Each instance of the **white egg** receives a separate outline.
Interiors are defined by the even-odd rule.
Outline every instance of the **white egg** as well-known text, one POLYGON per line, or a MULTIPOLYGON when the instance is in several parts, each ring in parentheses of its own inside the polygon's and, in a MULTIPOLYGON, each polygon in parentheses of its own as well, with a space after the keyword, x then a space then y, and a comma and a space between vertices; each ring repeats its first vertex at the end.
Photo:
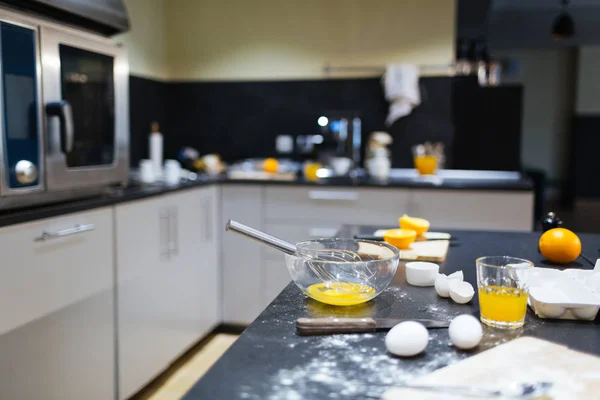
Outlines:
POLYGON ((454 273, 447 276, 444 274, 438 274, 436 278, 434 286, 436 291, 439 296, 446 298, 450 296, 449 291, 449 284, 451 280, 463 281, 463 275, 462 271, 458 271, 454 273))
POLYGON ((406 279, 409 284, 415 286, 433 286, 439 271, 439 265, 434 263, 426 262, 410 262, 405 265, 406 275, 406 279))
POLYGON ((453 345, 461 349, 471 349, 477 346, 480 342, 483 335, 483 332, 481 324, 479 320, 473 316, 468 314, 464 314, 453 318, 448 329, 450 339, 453 345))
POLYGON ((535 307, 534 308, 542 317, 549 318, 558 318, 564 314, 566 309, 558 303, 567 303, 570 301, 563 292, 554 288, 540 287, 531 287, 529 296, 535 307))
POLYGON ((571 309, 572 312, 577 318, 585 320, 591 320, 595 319, 596 315, 598 312, 598 307, 594 306, 587 306, 589 307, 585 307, 575 308, 571 309))
POLYGON ((429 334, 427 329, 420 323, 413 321, 406 321, 394 326, 387 334, 385 340, 386 347, 390 353, 400 356, 409 357, 419 354, 426 348, 429 340, 429 334))
POLYGON ((469 283, 456 280, 449 280, 449 293, 452 300, 459 304, 465 304, 473 298, 474 294, 474 290, 473 286, 469 283))
POLYGON ((566 310, 565 307, 558 305, 546 303, 537 302, 537 304, 539 311, 544 317, 549 318, 558 318, 564 314, 566 310))

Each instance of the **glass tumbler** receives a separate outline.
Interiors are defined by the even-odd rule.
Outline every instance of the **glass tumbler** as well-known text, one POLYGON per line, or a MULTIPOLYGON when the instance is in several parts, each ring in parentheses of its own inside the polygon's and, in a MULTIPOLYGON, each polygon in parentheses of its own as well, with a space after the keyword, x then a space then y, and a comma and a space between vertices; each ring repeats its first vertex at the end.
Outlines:
POLYGON ((420 175, 432 175, 436 173, 438 168, 438 156, 435 151, 432 145, 428 143, 424 145, 419 145, 412 147, 413 159, 415 168, 420 175))
POLYGON ((529 288, 527 281, 527 277, 533 265, 532 261, 508 256, 490 256, 478 258, 476 262, 477 281, 480 309, 480 318, 482 322, 491 327, 510 329, 523 327, 526 313, 529 288))

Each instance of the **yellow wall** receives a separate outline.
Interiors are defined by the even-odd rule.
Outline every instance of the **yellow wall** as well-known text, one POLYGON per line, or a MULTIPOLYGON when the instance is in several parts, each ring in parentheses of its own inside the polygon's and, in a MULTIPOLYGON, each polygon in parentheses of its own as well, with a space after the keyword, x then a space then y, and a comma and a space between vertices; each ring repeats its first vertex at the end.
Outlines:
POLYGON ((380 66, 394 62, 423 63, 448 63, 453 59, 454 49, 455 0, 167 0, 167 52, 169 77, 174 80, 214 80, 295 79, 324 77, 323 67, 326 63, 344 66, 371 65, 380 66))
MULTIPOLYGON (((445 64, 452 61, 454 52, 455 0, 125 0, 131 19, 131 31, 115 38, 127 46, 132 74, 158 79, 185 80, 245 80, 318 78, 327 76, 322 69, 325 64, 336 66, 381 66, 394 62, 445 64)), ((338 74, 334 77, 349 76, 364 76, 364 73, 338 74)))
POLYGON ((166 56, 166 13, 165 6, 169 0, 124 0, 129 13, 131 28, 129 32, 115 37, 115 41, 125 44, 128 52, 130 68, 130 74, 157 79, 167 79, 169 67, 166 56))

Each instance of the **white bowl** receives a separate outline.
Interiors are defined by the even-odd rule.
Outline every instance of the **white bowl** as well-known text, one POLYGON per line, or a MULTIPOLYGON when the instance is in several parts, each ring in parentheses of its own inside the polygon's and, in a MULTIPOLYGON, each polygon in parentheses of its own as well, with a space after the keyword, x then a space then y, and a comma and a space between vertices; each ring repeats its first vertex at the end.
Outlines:
POLYGON ((346 175, 349 171, 352 165, 352 161, 350 158, 344 157, 336 157, 331 159, 330 163, 336 175, 346 175))

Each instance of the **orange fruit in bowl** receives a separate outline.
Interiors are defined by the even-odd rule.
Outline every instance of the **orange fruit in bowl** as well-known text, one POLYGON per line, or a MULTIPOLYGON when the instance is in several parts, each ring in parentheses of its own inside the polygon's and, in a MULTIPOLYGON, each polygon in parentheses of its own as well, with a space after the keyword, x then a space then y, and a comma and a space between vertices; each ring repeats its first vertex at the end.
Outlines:
POLYGON ((409 229, 391 229, 386 231, 385 231, 383 236, 385 242, 400 249, 408 249, 417 237, 416 231, 409 229))
POLYGON ((273 158, 266 158, 263 163, 263 167, 264 171, 272 173, 277 173, 279 168, 279 162, 277 159, 273 158))
POLYGON ((417 236, 421 236, 421 235, 429 230, 430 224, 428 220, 421 218, 411 217, 405 214, 399 218, 399 222, 400 228, 405 229, 414 230, 417 234, 417 236))
POLYGON ((581 242, 578 236, 570 230, 563 228, 554 228, 546 232, 540 237, 539 244, 539 249, 542 255, 548 260, 555 263, 566 264, 575 261, 581 253, 581 242))

